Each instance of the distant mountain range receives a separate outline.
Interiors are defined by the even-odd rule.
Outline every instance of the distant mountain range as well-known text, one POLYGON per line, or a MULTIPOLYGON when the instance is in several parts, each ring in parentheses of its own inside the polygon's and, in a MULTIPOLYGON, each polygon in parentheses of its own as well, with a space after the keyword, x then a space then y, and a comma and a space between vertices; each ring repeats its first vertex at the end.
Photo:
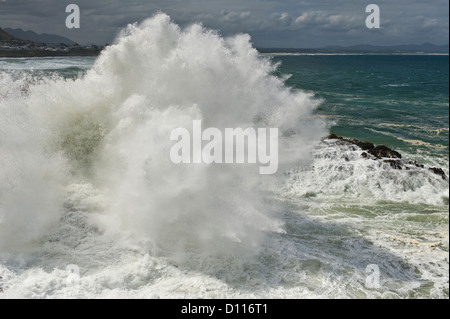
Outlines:
POLYGON ((0 40, 3 40, 3 38, 6 37, 4 40, 7 40, 8 35, 14 38, 22 40, 29 41, 44 43, 63 43, 69 45, 75 44, 75 42, 65 37, 57 35, 44 33, 45 34, 38 34, 32 31, 24 31, 21 29, 16 29, 7 28, 0 30, 0 40))
POLYGON ((449 44, 443 45, 437 45, 430 43, 426 43, 419 45, 408 45, 386 46, 360 45, 352 46, 348 47, 336 46, 328 46, 323 49, 333 50, 352 51, 359 51, 382 52, 414 52, 437 53, 449 53, 449 44))
POLYGON ((407 45, 387 46, 359 45, 346 47, 340 46, 329 46, 322 48, 299 49, 291 48, 286 49, 278 48, 265 48, 259 49, 260 52, 267 53, 285 52, 286 53, 385 53, 389 54, 396 53, 437 53, 444 54, 449 53, 449 44, 443 45, 437 45, 429 43, 425 43, 420 45, 407 45))
POLYGON ((0 29, 0 58, 20 58, 43 57, 74 56, 98 56, 103 49, 104 48, 93 45, 80 45, 69 39, 57 35, 49 34, 37 34, 31 31, 26 32, 20 29, 0 29))
POLYGON ((1 29, 0 30, 0 41, 7 41, 16 40, 18 39, 14 37, 10 34, 6 32, 1 29))
MULTIPOLYGON (((329 46, 322 48, 300 49, 290 48, 286 49, 280 48, 263 48, 258 50, 261 52, 268 53, 281 52, 304 53, 423 53, 449 53, 449 44, 443 45, 437 45, 430 43, 425 43, 420 45, 408 45, 386 46, 363 45, 347 46, 349 47, 339 46, 329 46)), ((77 44, 68 38, 53 34, 38 34, 32 31, 23 31, 22 29, 0 28, 0 41, 21 40, 52 44, 63 43, 69 45, 77 44)))

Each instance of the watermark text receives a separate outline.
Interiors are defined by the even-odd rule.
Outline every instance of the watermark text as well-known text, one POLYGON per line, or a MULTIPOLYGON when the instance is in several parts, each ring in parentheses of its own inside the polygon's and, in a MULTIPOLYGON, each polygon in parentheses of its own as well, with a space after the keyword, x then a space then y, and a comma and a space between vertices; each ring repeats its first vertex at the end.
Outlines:
POLYGON ((366 27, 370 29, 379 29, 380 27, 380 9, 378 5, 374 4, 371 4, 366 7, 366 13, 371 13, 367 16, 366 21, 366 27))
POLYGON ((260 175, 266 175, 275 174, 278 169, 278 129, 276 128, 244 128, 225 128, 224 132, 216 128, 208 128, 202 131, 202 127, 201 120, 193 120, 192 134, 187 128, 177 128, 172 131, 170 135, 170 140, 178 142, 171 147, 170 156, 173 163, 178 164, 198 164, 203 163, 210 164, 214 163, 219 164, 242 164, 246 163, 251 164, 260 164, 259 171, 260 175))
POLYGON ((66 27, 70 29, 74 29, 72 28, 79 29, 80 27, 80 9, 78 5, 74 4, 69 4, 66 8, 66 13, 70 13, 67 17, 65 23, 66 21, 66 27))

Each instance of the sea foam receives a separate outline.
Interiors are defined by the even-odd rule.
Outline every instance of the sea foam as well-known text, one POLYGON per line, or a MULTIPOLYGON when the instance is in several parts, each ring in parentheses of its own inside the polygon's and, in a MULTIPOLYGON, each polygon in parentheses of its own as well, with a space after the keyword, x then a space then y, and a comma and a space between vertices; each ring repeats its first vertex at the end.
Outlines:
POLYGON ((48 78, 34 79, 15 79, 3 77, 0 125, 1 180, 0 185, 0 246, 5 247, 37 240, 68 211, 87 211, 90 223, 105 232, 136 238, 159 251, 184 250, 188 247, 210 251, 242 247, 255 250, 261 231, 282 231, 282 223, 276 218, 261 189, 262 184, 272 183, 277 178, 261 179, 255 167, 231 165, 174 165, 170 160, 170 132, 176 127, 191 127, 193 120, 202 120, 208 127, 277 127, 284 135, 280 148, 280 161, 284 165, 297 164, 311 160, 310 152, 313 143, 325 134, 324 123, 311 114, 319 103, 311 94, 287 88, 281 80, 271 73, 277 68, 268 58, 263 57, 253 48, 248 34, 223 38, 215 31, 209 30, 197 23, 183 30, 164 14, 159 14, 139 24, 129 25, 118 37, 115 43, 103 51, 92 68, 83 77, 73 80, 48 78))

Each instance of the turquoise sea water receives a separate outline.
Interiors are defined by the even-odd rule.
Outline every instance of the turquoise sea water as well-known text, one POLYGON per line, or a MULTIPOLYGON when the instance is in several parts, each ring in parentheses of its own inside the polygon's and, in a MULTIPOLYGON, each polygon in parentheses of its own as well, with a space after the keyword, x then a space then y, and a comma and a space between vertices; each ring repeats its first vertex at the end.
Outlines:
POLYGON ((448 169, 449 139, 449 57, 428 55, 343 55, 287 56, 276 56, 273 60, 282 62, 278 73, 292 75, 286 82, 292 87, 311 91, 324 102, 316 111, 331 121, 331 132, 341 136, 369 141, 375 144, 384 144, 401 152, 406 152, 414 160, 429 162, 431 156, 438 163, 448 169))

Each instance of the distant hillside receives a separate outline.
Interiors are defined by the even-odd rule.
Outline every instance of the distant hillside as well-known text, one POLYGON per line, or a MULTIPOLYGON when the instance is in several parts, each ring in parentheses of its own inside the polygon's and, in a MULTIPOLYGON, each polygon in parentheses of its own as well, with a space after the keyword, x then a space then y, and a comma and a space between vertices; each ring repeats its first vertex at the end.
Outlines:
POLYGON ((6 32, 0 28, 0 41, 6 41, 17 40, 17 38, 16 38, 10 34, 6 32))
POLYGON ((352 51, 375 52, 414 52, 437 53, 449 53, 449 45, 437 45, 429 43, 425 43, 420 45, 408 45, 386 46, 360 45, 347 47, 337 46, 328 46, 323 49, 333 50, 352 51))
POLYGON ((421 45, 409 45, 387 46, 359 45, 346 47, 340 46, 328 46, 324 48, 312 48, 304 49, 289 48, 285 49, 279 48, 258 48, 259 51, 263 53, 274 53, 278 52, 291 53, 322 53, 326 54, 341 53, 357 53, 355 54, 366 53, 392 54, 399 53, 428 53, 426 54, 435 53, 444 54, 449 53, 449 45, 437 45, 429 43, 425 43, 421 45))
POLYGON ((63 43, 68 45, 75 44, 75 42, 67 38, 60 36, 52 34, 38 34, 32 31, 24 31, 21 29, 14 29, 6 28, 2 30, 15 37, 19 39, 36 42, 47 43, 63 43))

